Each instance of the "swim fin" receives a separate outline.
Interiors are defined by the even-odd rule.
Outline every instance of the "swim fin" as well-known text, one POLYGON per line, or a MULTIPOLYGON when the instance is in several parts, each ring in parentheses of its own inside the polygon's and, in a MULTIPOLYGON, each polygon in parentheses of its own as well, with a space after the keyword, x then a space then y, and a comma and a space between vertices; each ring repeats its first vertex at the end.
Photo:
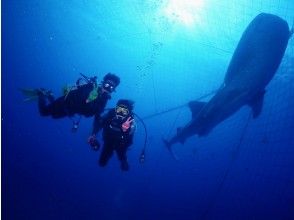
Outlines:
POLYGON ((37 100, 40 95, 42 95, 46 97, 50 100, 54 100, 54 98, 53 94, 50 90, 42 89, 44 88, 38 89, 26 89, 22 88, 20 89, 19 89, 26 98, 24 99, 25 103, 27 101, 37 100))
POLYGON ((21 88, 19 89, 25 97, 24 101, 23 99, 24 102, 31 101, 38 99, 38 97, 40 93, 39 89, 27 89, 21 88))

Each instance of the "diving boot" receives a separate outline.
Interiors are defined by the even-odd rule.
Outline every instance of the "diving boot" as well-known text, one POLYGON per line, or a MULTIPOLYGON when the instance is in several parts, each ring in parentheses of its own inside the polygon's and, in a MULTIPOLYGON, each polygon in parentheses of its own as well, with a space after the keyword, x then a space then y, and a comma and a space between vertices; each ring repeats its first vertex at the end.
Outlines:
POLYGON ((55 99, 53 94, 51 90, 47 90, 43 88, 39 88, 41 89, 36 89, 37 91, 38 96, 42 96, 46 97, 49 101, 49 102, 53 102, 54 100, 55 99))

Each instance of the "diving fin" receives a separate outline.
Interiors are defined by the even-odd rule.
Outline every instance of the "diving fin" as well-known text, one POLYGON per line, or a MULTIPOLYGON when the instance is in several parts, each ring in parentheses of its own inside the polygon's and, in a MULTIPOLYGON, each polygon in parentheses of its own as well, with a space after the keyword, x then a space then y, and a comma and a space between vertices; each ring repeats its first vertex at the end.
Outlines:
POLYGON ((251 107, 253 115, 253 118, 257 118, 260 114, 262 110, 264 99, 265 90, 264 90, 260 92, 247 104, 251 107))
POLYGON ((54 99, 53 93, 49 90, 46 90, 42 88, 40 89, 25 89, 21 88, 19 89, 26 98, 24 99, 25 103, 26 101, 37 100, 40 95, 42 95, 46 97, 51 101, 55 100, 54 99))
POLYGON ((34 100, 38 99, 39 94, 39 90, 37 89, 27 89, 21 88, 19 89, 26 98, 23 101, 25 102, 34 100))
POLYGON ((188 104, 189 107, 192 113, 192 118, 195 118, 202 109, 206 104, 206 102, 194 101, 190 101, 188 104))

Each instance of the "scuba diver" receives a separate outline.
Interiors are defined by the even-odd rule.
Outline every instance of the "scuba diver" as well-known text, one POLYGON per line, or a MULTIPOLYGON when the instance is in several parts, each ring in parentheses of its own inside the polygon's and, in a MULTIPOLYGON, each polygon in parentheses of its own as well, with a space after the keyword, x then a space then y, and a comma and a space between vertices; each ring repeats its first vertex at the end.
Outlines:
POLYGON ((101 154, 99 160, 99 166, 105 167, 108 161, 112 156, 115 150, 120 161, 120 167, 122 171, 129 171, 129 166, 126 153, 129 147, 132 145, 135 128, 135 123, 134 119, 133 106, 134 102, 126 99, 122 99, 117 102, 116 107, 111 109, 95 123, 93 132, 88 141, 93 150, 98 151, 100 147, 100 145, 96 137, 96 133, 103 129, 102 137, 104 142, 101 154))
MULTIPOLYGON (((66 117, 72 117, 76 114, 87 117, 95 116, 94 121, 99 121, 100 115, 103 112, 108 100, 111 98, 111 94, 120 83, 120 78, 114 74, 108 72, 104 77, 101 84, 97 84, 97 77, 92 77, 90 78, 82 74, 81 75, 82 77, 77 80, 76 85, 64 89, 64 95, 56 99, 55 100, 51 90, 39 89, 28 90, 26 89, 22 89, 23 94, 27 96, 27 100, 38 98, 38 103, 39 111, 41 116, 50 116, 56 119, 66 117)), ((78 122, 74 122, 73 131, 77 129, 79 121, 78 122)))

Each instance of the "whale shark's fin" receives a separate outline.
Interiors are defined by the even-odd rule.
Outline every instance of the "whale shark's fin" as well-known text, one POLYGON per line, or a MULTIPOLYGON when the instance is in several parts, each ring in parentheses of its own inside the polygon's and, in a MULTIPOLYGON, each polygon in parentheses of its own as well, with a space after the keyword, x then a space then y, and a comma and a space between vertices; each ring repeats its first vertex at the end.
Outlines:
POLYGON ((192 118, 195 118, 202 109, 204 106, 205 104, 206 106, 206 102, 192 101, 191 100, 188 104, 189 107, 192 113, 192 118))
POLYGON ((164 144, 167 148, 169 152, 170 152, 172 156, 175 160, 179 160, 179 158, 175 153, 172 148, 172 146, 169 141, 165 140, 167 139, 162 139, 162 140, 164 144))
POLYGON ((253 118, 257 118, 260 114, 262 110, 264 97, 265 91, 264 89, 263 91, 262 91, 258 93, 257 94, 257 95, 247 104, 251 107, 253 115, 253 118))

